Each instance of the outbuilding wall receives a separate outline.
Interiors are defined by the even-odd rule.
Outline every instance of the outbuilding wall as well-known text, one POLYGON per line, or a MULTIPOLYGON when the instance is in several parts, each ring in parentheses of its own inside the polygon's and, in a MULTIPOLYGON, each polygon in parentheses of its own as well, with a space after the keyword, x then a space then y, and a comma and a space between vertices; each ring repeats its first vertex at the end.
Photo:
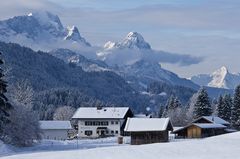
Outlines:
POLYGON ((46 129, 41 131, 44 133, 42 133, 42 137, 43 139, 58 140, 64 140, 68 139, 68 130, 48 130, 50 129, 46 130, 46 129))
POLYGON ((162 131, 146 132, 131 132, 131 145, 133 145, 148 144, 153 143, 168 142, 169 138, 169 134, 167 130, 166 131, 162 131))

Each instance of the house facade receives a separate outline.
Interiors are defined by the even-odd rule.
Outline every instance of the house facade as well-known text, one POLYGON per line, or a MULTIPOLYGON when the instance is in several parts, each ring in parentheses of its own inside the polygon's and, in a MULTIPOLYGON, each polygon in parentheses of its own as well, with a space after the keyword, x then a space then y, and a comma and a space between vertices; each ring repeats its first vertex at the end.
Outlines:
POLYGON ((222 134, 227 133, 227 128, 229 127, 230 123, 218 117, 214 116, 202 116, 195 120, 190 124, 182 128, 178 129, 172 132, 178 137, 181 138, 201 138, 219 135, 222 134))
POLYGON ((70 121, 39 121, 40 125, 40 128, 42 132, 42 137, 43 139, 56 140, 65 140, 69 138, 68 132, 73 129, 72 128, 70 121))
POLYGON ((131 139, 131 145, 149 144, 152 143, 168 142, 169 140, 169 131, 173 131, 173 127, 171 123, 169 118, 128 118, 125 128, 125 131, 130 133, 131 139))
POLYGON ((77 124, 78 134, 79 138, 94 138, 110 136, 116 136, 123 135, 124 133, 124 127, 126 123, 126 121, 128 117, 132 117, 133 115, 132 111, 127 107, 80 107, 75 113, 72 118, 72 120, 75 120, 77 124))

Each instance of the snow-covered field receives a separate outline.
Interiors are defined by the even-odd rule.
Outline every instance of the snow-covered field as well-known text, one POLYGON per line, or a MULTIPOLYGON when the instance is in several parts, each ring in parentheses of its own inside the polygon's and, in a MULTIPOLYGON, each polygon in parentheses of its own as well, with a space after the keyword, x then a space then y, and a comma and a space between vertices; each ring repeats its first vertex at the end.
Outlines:
MULTIPOLYGON (((38 152, 57 151, 75 150, 88 149, 102 147, 108 147, 119 146, 119 144, 117 142, 117 137, 108 137, 110 138, 93 139, 89 139, 73 140, 60 141, 54 140, 42 140, 41 143, 31 147, 19 148, 15 148, 17 147, 7 145, 2 143, 2 141, 0 141, 0 157, 2 156, 6 156, 19 154, 34 153, 38 152)), ((129 137, 125 137, 127 138, 124 138, 124 143, 129 143, 129 137)), ((123 143, 122 147, 124 145, 123 143)))
POLYGON ((131 145, 109 147, 97 148, 82 150, 57 151, 47 152, 41 152, 24 154, 20 154, 9 156, 2 157, 5 159, 42 159, 46 158, 51 159, 236 159, 240 158, 239 154, 240 152, 240 132, 229 134, 208 138, 204 139, 188 140, 181 140, 178 142, 174 142, 154 144, 145 145, 137 146, 129 146, 131 145))

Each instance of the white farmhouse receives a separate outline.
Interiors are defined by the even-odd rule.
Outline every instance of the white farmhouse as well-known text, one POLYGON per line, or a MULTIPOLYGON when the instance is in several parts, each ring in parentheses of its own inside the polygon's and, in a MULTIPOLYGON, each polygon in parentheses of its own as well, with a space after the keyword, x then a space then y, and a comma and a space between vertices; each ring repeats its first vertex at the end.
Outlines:
POLYGON ((42 130, 42 137, 43 139, 60 140, 64 140, 68 139, 68 133, 72 128, 70 121, 39 121, 41 130, 42 130))
POLYGON ((78 133, 79 137, 84 138, 93 138, 109 136, 116 136, 121 135, 124 133, 124 129, 126 122, 127 118, 133 116, 133 114, 129 107, 80 107, 75 113, 72 118, 72 119, 77 121, 78 133))

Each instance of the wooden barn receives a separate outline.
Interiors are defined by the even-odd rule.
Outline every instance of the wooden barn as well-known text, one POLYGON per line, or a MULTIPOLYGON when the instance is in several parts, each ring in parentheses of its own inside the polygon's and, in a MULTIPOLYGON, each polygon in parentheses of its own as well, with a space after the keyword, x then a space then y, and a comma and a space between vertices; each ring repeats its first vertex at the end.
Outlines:
POLYGON ((204 116, 195 120, 190 124, 184 127, 173 131, 174 134, 176 134, 176 137, 181 138, 201 138, 213 136, 223 134, 227 132, 226 130, 230 123, 218 117, 208 116, 204 116))
POLYGON ((131 139, 131 145, 136 145, 153 143, 166 142, 170 141, 169 140, 169 131, 173 131, 173 127, 171 123, 169 118, 128 118, 125 128, 125 131, 130 133, 131 139))

